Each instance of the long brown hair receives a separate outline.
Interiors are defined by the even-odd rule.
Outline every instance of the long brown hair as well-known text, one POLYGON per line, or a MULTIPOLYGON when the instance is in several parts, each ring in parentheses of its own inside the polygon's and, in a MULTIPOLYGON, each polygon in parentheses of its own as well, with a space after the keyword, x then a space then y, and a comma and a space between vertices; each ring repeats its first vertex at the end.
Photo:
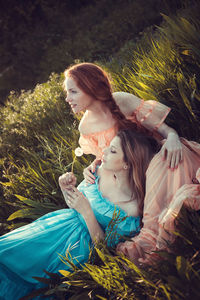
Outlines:
MULTIPOLYGON (((114 99, 112 95, 112 90, 108 75, 103 69, 95 64, 91 63, 79 63, 81 64, 76 64, 70 67, 64 72, 65 78, 72 77, 76 82, 78 86, 81 90, 95 99, 99 101, 104 101, 106 106, 107 106, 112 114, 113 118, 117 121, 118 127, 120 129, 129 128, 129 126, 137 128, 137 124, 133 125, 131 121, 127 120, 120 110, 114 99)), ((64 84, 65 87, 65 81, 64 84)))
POLYGON ((138 201, 139 205, 139 211, 142 216, 145 193, 146 171, 151 160, 154 154, 158 151, 160 147, 155 139, 150 136, 140 133, 134 131, 130 129, 127 130, 120 130, 117 135, 121 141, 121 145, 124 155, 124 160, 128 166, 129 177, 129 181, 132 191, 132 196, 135 196, 138 201))

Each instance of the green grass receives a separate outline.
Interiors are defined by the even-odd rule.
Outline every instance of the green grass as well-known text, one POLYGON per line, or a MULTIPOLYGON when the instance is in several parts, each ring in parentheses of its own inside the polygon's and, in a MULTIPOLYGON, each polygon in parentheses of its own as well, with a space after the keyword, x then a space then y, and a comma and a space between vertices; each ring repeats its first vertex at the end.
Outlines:
MULTIPOLYGON (((1 233, 30 222, 45 213, 59 208, 66 207, 58 185, 58 177, 64 172, 71 170, 72 164, 79 183, 82 178, 82 169, 91 162, 92 156, 75 158, 74 151, 78 144, 78 138, 79 134, 77 128, 79 118, 72 115, 66 103, 62 85, 64 75, 52 74, 46 83, 40 84, 32 91, 11 94, 5 106, 0 112, 1 123, 0 128, 0 201, 1 209, 0 213, 1 233)), ((129 40, 109 61, 98 60, 113 76, 114 89, 131 92, 145 99, 154 99, 172 107, 172 111, 167 119, 167 123, 176 129, 180 134, 190 139, 199 141, 200 123, 199 117, 200 103, 200 69, 199 34, 200 24, 197 7, 180 11, 179 16, 169 17, 164 15, 164 22, 155 30, 149 26, 138 39, 129 40)), ((199 299, 200 269, 199 251, 200 247, 200 217, 198 212, 182 210, 176 229, 177 240, 171 247, 171 252, 165 252, 159 253, 163 260, 153 265, 140 270, 125 257, 118 256, 103 244, 99 244, 87 265, 82 269, 75 268, 71 274, 66 273, 63 266, 62 277, 55 274, 49 274, 50 279, 46 292, 57 295, 60 299, 64 299, 64 295, 68 295, 69 299, 142 299, 199 299)))
POLYGON ((200 54, 199 49, 200 39, 198 33, 200 27, 200 23, 198 18, 191 20, 191 14, 189 12, 188 15, 170 18, 164 15, 165 22, 158 29, 156 33, 157 38, 150 33, 147 38, 138 43, 136 47, 134 44, 131 60, 129 55, 129 63, 122 66, 115 71, 115 68, 120 52, 117 58, 113 58, 112 74, 114 79, 115 90, 123 90, 137 95, 141 98, 155 100, 165 104, 173 109, 167 120, 168 124, 175 128, 181 136, 199 141, 200 120, 199 122, 200 104, 199 80, 200 60, 200 54))

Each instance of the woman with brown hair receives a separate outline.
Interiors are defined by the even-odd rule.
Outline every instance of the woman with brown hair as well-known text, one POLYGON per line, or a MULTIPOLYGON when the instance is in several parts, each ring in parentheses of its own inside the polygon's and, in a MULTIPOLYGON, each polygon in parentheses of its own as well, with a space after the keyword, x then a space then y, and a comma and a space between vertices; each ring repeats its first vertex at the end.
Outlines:
POLYGON ((74 174, 70 173, 63 174, 59 179, 59 184, 69 209, 62 209, 47 214, 28 225, 19 228, 0 237, 0 298, 7 300, 15 300, 39 288, 43 288, 43 294, 45 290, 45 286, 39 283, 33 276, 40 277, 47 277, 43 270, 53 273, 57 273, 63 268, 71 271, 70 265, 64 265, 58 254, 64 256, 70 253, 69 258, 75 265, 80 266, 87 262, 90 250, 93 244, 106 236, 108 245, 114 246, 121 240, 123 240, 122 236, 132 237, 138 233, 140 229, 142 208, 143 204, 143 196, 145 193, 145 173, 151 159, 158 149, 157 144, 152 138, 139 135, 130 130, 120 132, 111 142, 109 147, 104 152, 101 165, 96 171, 94 184, 88 186, 84 180, 77 188, 75 187, 76 181, 74 174), (114 225, 115 231, 109 222, 114 222, 113 217, 117 214, 117 221, 114 225), (133 179, 137 181, 133 185, 133 179))

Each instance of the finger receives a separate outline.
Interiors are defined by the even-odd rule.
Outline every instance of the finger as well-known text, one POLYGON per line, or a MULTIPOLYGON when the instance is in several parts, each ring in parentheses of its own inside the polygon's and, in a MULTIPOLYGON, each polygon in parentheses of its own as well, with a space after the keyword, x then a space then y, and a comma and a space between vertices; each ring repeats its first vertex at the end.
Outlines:
POLYGON ((178 168, 178 166, 181 160, 181 153, 179 151, 176 155, 175 164, 175 166, 173 167, 178 168))
POLYGON ((167 159, 166 158, 166 154, 167 152, 164 146, 163 148, 162 146, 161 151, 161 155, 163 160, 167 159))
POLYGON ((184 161, 183 160, 183 150, 181 148, 180 153, 180 162, 184 161))
POLYGON ((92 178, 90 179, 95 180, 95 176, 93 175, 91 171, 88 171, 87 173, 87 177, 92 178))
POLYGON ((168 151, 167 158, 167 163, 169 168, 171 168, 171 167, 172 153, 168 151))
POLYGON ((95 181, 91 178, 88 178, 87 177, 86 182, 90 184, 94 184, 95 181))
POLYGON ((75 194, 74 190, 70 189, 67 191, 67 193, 69 196, 74 198, 75 194))
POLYGON ((84 178, 91 183, 94 183, 95 177, 91 172, 84 172, 84 178))
POLYGON ((72 199, 74 196, 72 191, 68 191, 67 195, 69 199, 72 199))
POLYGON ((171 158, 170 167, 172 170, 175 168, 176 158, 176 154, 174 154, 176 153, 172 154, 171 158))
POLYGON ((93 178, 95 176, 92 174, 93 170, 92 164, 91 166, 87 167, 89 168, 84 169, 84 173, 88 175, 89 176, 90 174, 93 178))
POLYGON ((80 193, 80 191, 75 187, 73 187, 74 194, 75 193, 80 193))

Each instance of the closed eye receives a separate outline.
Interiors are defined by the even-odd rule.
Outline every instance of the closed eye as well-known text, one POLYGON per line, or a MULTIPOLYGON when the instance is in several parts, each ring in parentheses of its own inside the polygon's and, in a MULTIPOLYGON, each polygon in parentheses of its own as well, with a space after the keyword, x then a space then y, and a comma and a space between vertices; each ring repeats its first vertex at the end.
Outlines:
POLYGON ((116 153, 116 151, 112 149, 111 148, 111 153, 116 153))

